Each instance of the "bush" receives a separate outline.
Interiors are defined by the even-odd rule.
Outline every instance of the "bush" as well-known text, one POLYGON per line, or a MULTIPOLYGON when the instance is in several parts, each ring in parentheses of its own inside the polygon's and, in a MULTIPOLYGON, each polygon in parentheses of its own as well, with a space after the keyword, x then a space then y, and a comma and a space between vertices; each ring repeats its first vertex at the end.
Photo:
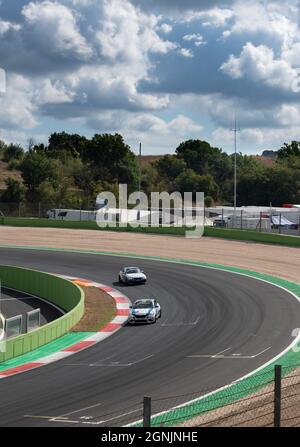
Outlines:
POLYGON ((19 145, 13 144, 11 144, 5 147, 3 154, 3 160, 6 162, 8 162, 14 159, 20 160, 22 159, 24 155, 24 151, 22 147, 19 145))

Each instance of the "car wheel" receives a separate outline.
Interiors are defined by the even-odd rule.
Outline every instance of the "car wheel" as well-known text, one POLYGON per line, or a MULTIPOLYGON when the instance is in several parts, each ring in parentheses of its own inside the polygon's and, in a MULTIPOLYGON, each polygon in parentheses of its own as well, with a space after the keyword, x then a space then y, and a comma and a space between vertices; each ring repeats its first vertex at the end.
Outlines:
POLYGON ((160 310, 159 318, 161 318, 162 314, 162 312, 160 310))

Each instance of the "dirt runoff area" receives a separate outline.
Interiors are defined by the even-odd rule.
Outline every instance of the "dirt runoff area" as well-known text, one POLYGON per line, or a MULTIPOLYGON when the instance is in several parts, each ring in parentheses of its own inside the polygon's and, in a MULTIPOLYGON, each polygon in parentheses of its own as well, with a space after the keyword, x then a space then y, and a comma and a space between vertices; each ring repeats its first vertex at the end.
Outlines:
POLYGON ((97 332, 105 326, 113 319, 116 314, 116 306, 114 300, 109 295, 95 287, 88 287, 80 286, 83 290, 85 294, 85 312, 83 316, 79 322, 72 328, 72 332, 97 332))
POLYGON ((78 230, 43 228, 11 227, 3 226, 0 230, 0 245, 30 246, 103 251, 165 257, 216 263, 250 269, 277 276, 300 283, 300 249, 249 242, 241 242, 205 237, 197 239, 190 239, 174 236, 149 235, 134 233, 126 233, 90 230, 78 230))

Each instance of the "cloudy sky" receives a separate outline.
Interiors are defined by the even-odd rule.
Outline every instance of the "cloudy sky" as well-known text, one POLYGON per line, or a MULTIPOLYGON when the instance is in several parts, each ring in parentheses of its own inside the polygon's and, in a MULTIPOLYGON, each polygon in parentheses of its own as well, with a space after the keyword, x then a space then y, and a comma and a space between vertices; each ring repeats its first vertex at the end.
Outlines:
POLYGON ((183 0, 0 0, 0 66, 6 73, 6 93, 3 92, 3 80, 0 71, 0 138, 25 144, 31 136, 38 142, 45 141, 50 133, 63 130, 89 135, 105 132, 121 132, 133 149, 137 149, 139 140, 143 142, 144 154, 172 153, 181 141, 190 138, 205 139, 229 152, 233 151, 233 120, 236 113, 240 130, 238 138, 239 150, 248 153, 260 152, 264 149, 277 149, 286 141, 300 138, 300 0, 294 0, 183 0))

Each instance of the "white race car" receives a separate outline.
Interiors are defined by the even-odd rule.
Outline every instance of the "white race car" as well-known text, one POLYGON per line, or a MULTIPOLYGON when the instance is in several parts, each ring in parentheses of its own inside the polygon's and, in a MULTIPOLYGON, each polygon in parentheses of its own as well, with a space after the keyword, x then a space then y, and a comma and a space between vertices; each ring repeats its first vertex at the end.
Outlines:
POLYGON ((128 322, 131 324, 142 322, 145 323, 156 323, 157 319, 161 317, 161 307, 159 303, 154 299, 140 299, 135 301, 133 305, 130 308, 130 312, 128 322))
POLYGON ((126 284, 142 284, 146 283, 147 279, 147 278, 144 272, 140 268, 136 267, 125 267, 120 270, 118 277, 120 282, 126 284))

